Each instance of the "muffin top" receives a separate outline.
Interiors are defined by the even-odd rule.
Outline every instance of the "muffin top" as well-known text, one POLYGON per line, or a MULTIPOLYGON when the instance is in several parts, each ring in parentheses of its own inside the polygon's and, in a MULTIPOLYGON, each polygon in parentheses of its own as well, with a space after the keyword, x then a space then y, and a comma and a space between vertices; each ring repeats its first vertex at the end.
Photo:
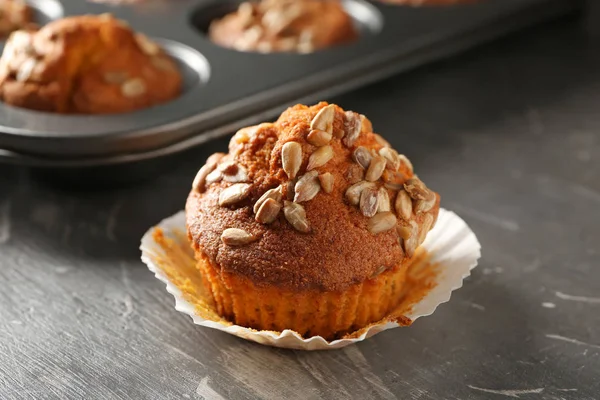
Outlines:
POLYGON ((32 24, 33 14, 31 9, 24 0, 0 0, 0 38, 4 38, 14 31, 20 29, 25 28, 29 26, 33 27, 36 25, 32 24))
POLYGON ((180 93, 182 78, 175 64, 158 45, 142 34, 135 33, 123 22, 105 14, 97 16, 79 16, 66 18, 52 22, 39 30, 17 31, 11 35, 0 60, 0 99, 11 105, 38 110, 63 113, 108 114, 132 111, 164 102, 176 97, 180 93))
POLYGON ((219 45, 241 51, 256 51, 265 53, 276 52, 292 52, 309 53, 315 50, 355 40, 358 36, 352 21, 339 0, 263 0, 259 2, 242 2, 236 11, 212 23, 209 30, 210 39, 219 45))
POLYGON ((256 285, 275 285, 286 288, 338 291, 373 277, 389 268, 400 265, 413 254, 435 223, 439 209, 439 196, 424 185, 414 174, 410 161, 392 149, 386 141, 373 132, 370 121, 361 115, 324 102, 312 107, 298 105, 285 111, 275 123, 266 123, 238 131, 231 140, 228 154, 218 153, 211 156, 197 174, 186 207, 188 234, 195 250, 200 251, 223 270, 247 277, 256 285))

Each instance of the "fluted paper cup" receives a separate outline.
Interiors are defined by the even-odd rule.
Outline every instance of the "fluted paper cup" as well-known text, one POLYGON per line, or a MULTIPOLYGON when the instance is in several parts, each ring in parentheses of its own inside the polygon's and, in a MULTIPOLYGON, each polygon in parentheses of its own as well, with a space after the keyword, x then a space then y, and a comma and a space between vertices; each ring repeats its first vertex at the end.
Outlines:
POLYGON ((438 220, 415 256, 407 272, 410 281, 423 295, 416 299, 410 296, 411 288, 407 289, 406 296, 386 318, 337 340, 329 341, 320 336, 304 338, 292 330, 285 330, 281 332, 261 331, 233 324, 220 317, 215 310, 201 282, 200 272, 195 268, 194 254, 189 243, 186 233, 185 213, 182 211, 164 220, 145 234, 141 242, 142 260, 175 298, 175 309, 190 316, 195 324, 219 330, 262 344, 285 348, 312 350, 336 349, 364 340, 382 331, 412 324, 417 318, 431 315, 439 305, 448 301, 453 291, 461 287, 465 278, 470 275, 470 271, 476 266, 481 255, 481 247, 475 234, 461 218, 451 211, 440 209, 438 220))

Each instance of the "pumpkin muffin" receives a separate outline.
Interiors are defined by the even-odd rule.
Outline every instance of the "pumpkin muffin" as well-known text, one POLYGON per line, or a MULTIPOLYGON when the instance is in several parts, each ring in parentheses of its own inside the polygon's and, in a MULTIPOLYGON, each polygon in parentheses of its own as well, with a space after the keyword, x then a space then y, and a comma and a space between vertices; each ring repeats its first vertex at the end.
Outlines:
POLYGON ((181 90, 182 78, 177 66, 159 46, 144 35, 133 31, 125 23, 107 14, 96 16, 91 15, 70 17, 52 22, 38 30, 16 31, 10 37, 0 60, 0 99, 10 105, 36 110, 61 113, 104 114, 129 112, 166 102, 178 96, 181 90))
POLYGON ((358 36, 351 17, 347 14, 339 0, 263 0, 259 2, 247 2, 241 3, 236 11, 212 23, 209 29, 209 36, 212 41, 221 46, 242 51, 253 51, 265 53, 278 52, 290 52, 309 53, 316 50, 354 41, 358 36))
POLYGON ((0 38, 5 38, 12 32, 16 30, 35 26, 33 23, 33 13, 31 8, 22 0, 0 0, 0 38))
POLYGON ((188 235, 194 249, 198 268, 221 316, 236 324, 261 330, 294 330, 305 337, 319 335, 331 341, 385 317, 402 298, 407 264, 436 221, 439 209, 439 196, 418 179, 409 160, 391 148, 387 142, 373 132, 370 121, 362 115, 324 102, 312 107, 299 105, 286 110, 275 123, 267 123, 240 130, 231 140, 228 154, 219 153, 212 155, 198 173, 187 201, 186 212, 188 235))

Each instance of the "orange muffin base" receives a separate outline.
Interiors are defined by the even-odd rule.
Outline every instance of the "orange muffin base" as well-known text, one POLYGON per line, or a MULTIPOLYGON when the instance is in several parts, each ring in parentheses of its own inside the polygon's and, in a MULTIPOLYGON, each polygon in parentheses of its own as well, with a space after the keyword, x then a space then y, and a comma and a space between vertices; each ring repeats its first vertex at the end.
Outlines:
POLYGON ((384 318, 397 306, 401 299, 406 278, 407 263, 386 271, 374 278, 355 285, 342 292, 324 292, 316 290, 292 291, 277 287, 259 287, 246 278, 222 271, 219 267, 212 264, 202 252, 197 251, 195 255, 197 262, 196 266, 200 272, 205 286, 213 299, 218 315, 238 325, 260 330, 279 331, 290 329, 295 331, 304 337, 321 336, 328 340, 333 340, 360 329, 384 318))

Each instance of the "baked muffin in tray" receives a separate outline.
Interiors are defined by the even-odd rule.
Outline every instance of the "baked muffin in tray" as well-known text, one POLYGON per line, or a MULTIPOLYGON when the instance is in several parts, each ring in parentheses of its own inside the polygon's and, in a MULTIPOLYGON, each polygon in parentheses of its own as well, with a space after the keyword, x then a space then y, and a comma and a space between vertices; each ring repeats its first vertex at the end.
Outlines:
POLYGON ((358 36, 351 17, 347 13, 339 0, 262 0, 258 2, 247 2, 241 3, 236 11, 212 22, 209 29, 209 37, 215 43, 221 46, 242 51, 250 51, 266 53, 277 52, 290 52, 309 53, 316 50, 354 41, 358 36))
POLYGON ((102 114, 129 112, 169 101, 181 93, 182 77, 175 63, 159 46, 144 35, 135 32, 124 23, 108 14, 94 16, 90 15, 70 17, 52 22, 38 30, 16 31, 10 36, 0 60, 0 99, 10 105, 36 110, 63 113, 102 114))
POLYGON ((26 2, 22 0, 0 0, 0 39, 6 38, 10 33, 16 30, 36 26, 33 22, 33 14, 32 10, 26 2))
POLYGON ((385 317, 400 302, 408 263, 435 223, 439 210, 439 196, 418 179, 409 160, 390 147, 388 143, 372 131, 371 122, 362 115, 323 102, 312 107, 299 105, 285 111, 275 123, 267 123, 241 130, 232 138, 228 154, 218 153, 211 156, 197 174, 186 207, 188 235, 194 249, 198 268, 221 316, 236 324, 261 330, 294 330, 305 337, 319 335, 331 341, 385 317))

